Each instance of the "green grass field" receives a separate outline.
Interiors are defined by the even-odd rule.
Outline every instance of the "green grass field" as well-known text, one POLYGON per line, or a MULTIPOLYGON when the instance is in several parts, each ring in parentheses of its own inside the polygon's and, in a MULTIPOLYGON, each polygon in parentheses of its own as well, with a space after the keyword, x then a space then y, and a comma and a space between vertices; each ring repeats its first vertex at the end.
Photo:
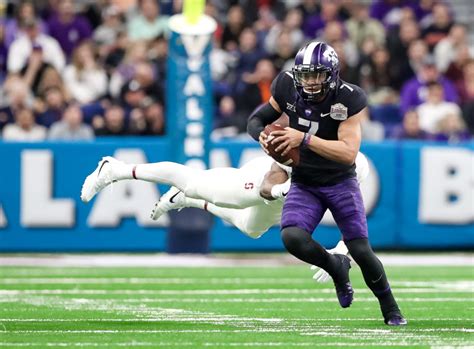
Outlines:
POLYGON ((311 279, 311 271, 302 264, 285 267, 256 267, 136 268, 0 267, 0 348, 75 348, 265 348, 380 347, 403 348, 474 348, 473 267, 388 267, 387 271, 403 312, 409 321, 409 325, 403 328, 391 328, 384 325, 375 299, 365 286, 358 268, 353 266, 351 276, 356 293, 353 305, 347 309, 339 308, 332 284, 317 284, 311 279))

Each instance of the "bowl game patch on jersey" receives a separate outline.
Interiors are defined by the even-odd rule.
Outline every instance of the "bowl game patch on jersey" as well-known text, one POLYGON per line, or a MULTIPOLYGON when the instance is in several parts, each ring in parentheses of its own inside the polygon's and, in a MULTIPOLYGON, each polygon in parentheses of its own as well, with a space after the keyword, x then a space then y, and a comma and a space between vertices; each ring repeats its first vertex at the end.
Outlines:
POLYGON ((337 104, 332 105, 330 111, 330 117, 334 119, 335 120, 341 120, 339 121, 346 120, 348 117, 348 109, 344 104, 340 103, 335 103, 337 104))

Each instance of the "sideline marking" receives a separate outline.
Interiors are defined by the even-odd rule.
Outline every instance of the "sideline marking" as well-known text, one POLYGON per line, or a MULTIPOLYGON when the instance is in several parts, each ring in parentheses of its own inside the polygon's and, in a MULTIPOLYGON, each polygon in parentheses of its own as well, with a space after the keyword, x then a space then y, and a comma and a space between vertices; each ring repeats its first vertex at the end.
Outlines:
MULTIPOLYGON (((29 256, 22 255, 0 256, 0 266, 45 266, 58 268, 58 266, 81 267, 184 267, 192 268, 199 267, 241 267, 245 266, 264 267, 277 267, 291 265, 300 265, 300 262, 291 256, 282 253, 277 255, 259 254, 246 254, 238 257, 221 254, 215 255, 175 256, 163 254, 147 255, 107 254, 103 255, 91 254, 74 255, 70 254, 37 254, 29 256)), ((393 254, 381 253, 377 255, 385 266, 474 266, 474 253, 414 254, 393 254)))

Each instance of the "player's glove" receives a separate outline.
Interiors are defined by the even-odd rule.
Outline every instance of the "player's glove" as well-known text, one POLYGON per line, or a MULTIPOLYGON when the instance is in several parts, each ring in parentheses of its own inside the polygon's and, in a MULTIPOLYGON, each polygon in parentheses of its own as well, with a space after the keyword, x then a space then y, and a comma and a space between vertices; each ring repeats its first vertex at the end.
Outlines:
MULTIPOLYGON (((311 270, 316 272, 313 277, 314 280, 319 283, 324 283, 328 282, 331 278, 329 274, 324 270, 316 266, 312 265, 311 270)), ((348 250, 346 246, 342 240, 338 242, 338 244, 332 249, 326 251, 332 254, 341 254, 346 255, 348 254, 348 250)))

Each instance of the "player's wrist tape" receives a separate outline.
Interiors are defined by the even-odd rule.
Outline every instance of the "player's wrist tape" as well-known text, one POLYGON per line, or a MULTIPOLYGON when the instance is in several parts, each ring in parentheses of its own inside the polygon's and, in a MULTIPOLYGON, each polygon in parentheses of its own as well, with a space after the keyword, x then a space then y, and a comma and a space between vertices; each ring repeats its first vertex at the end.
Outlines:
POLYGON ((300 145, 303 148, 307 148, 309 145, 311 137, 311 134, 307 133, 305 133, 300 145))

